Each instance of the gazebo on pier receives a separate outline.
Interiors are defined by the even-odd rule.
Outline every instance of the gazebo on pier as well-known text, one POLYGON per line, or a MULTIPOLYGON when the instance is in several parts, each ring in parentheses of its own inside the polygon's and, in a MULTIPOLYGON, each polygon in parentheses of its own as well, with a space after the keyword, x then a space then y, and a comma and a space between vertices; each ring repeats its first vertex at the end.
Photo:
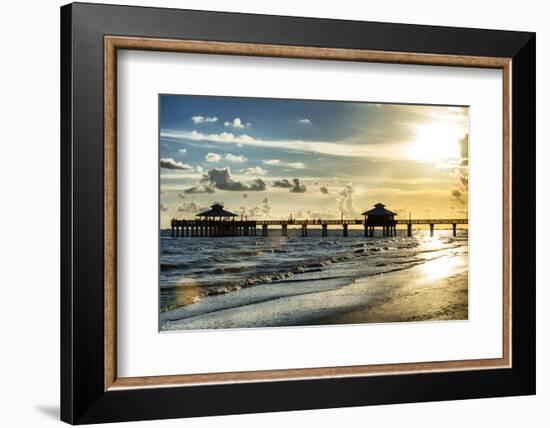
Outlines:
POLYGON ((256 230, 257 222, 253 220, 234 220, 238 215, 225 210, 222 204, 216 203, 209 210, 196 214, 197 220, 184 220, 172 219, 171 223, 172 233, 172 237, 216 237, 239 236, 256 236, 256 230))
POLYGON ((217 216, 218 220, 229 218, 234 218, 238 215, 225 210, 223 204, 216 203, 211 206, 211 209, 195 215, 203 220, 215 220, 217 216))
POLYGON ((383 236, 396 236, 396 221, 394 218, 397 214, 385 208, 385 204, 379 203, 375 204, 373 209, 368 210, 361 214, 365 217, 364 228, 365 236, 374 236, 374 231, 375 227, 381 227, 383 236))

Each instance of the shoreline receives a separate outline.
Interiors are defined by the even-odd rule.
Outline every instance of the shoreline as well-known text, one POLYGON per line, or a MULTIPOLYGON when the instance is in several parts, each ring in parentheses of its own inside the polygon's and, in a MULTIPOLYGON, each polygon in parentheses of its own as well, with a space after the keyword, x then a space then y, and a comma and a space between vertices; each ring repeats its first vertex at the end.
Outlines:
MULTIPOLYGON (((169 311, 160 316, 165 319, 160 331, 176 330, 231 329, 274 327, 334 325, 423 321, 468 320, 468 285, 467 252, 450 255, 446 255, 409 268, 378 275, 358 278, 351 284, 331 290, 300 294, 250 303, 224 309, 220 307, 211 311, 180 319, 174 319, 175 312, 169 311)), ((255 286, 240 291, 254 292, 255 286)), ((225 296, 213 296, 211 303, 225 296)), ((266 285, 272 287, 277 285, 266 285)))
MULTIPOLYGON (((372 297, 371 301, 354 309, 322 319, 322 324, 351 324, 426 321, 468 320, 468 276, 466 256, 456 256, 460 261, 454 268, 454 274, 433 280, 421 272, 430 268, 429 264, 435 265, 447 261, 439 259, 430 261, 425 264, 375 278, 369 278, 369 292, 372 297)), ((359 278, 358 283, 365 280, 359 278)))

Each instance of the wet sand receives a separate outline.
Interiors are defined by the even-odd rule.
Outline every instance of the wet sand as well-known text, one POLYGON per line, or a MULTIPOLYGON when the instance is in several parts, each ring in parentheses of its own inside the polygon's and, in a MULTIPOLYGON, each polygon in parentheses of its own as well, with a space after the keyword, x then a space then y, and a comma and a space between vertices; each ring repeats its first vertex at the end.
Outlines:
POLYGON ((371 297, 366 304, 324 319, 322 324, 375 323, 402 322, 440 320, 468 320, 468 284, 467 261, 466 254, 452 258, 444 258, 430 261, 423 265, 401 271, 366 279, 369 283, 368 293, 371 297))

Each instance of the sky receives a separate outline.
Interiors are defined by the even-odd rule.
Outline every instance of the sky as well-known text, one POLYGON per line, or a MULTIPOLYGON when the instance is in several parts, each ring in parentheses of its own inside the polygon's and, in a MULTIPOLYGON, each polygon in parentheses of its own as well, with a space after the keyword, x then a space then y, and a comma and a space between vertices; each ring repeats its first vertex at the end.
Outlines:
POLYGON ((191 218, 215 203, 222 203, 227 210, 251 219, 287 219, 292 214, 293 218, 318 219, 359 218, 361 213, 380 201, 396 214, 398 219, 415 218, 467 218, 468 188, 468 150, 469 112, 467 107, 363 103, 356 102, 199 96, 193 95, 160 95, 160 200, 161 228, 168 227, 172 218, 191 218))

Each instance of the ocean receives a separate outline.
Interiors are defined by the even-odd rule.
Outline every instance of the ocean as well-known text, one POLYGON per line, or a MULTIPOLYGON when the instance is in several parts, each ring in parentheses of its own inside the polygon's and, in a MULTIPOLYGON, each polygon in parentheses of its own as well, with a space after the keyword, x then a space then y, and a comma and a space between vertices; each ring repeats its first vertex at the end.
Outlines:
MULTIPOLYGON (((169 230, 162 230, 160 240, 160 330, 177 330, 211 328, 239 328, 319 324, 327 313, 350 307, 364 296, 349 294, 349 298, 342 298, 342 291, 359 280, 368 288, 369 279, 408 269, 438 260, 451 260, 456 257, 468 257, 468 229, 458 229, 454 238, 451 230, 435 230, 434 236, 430 237, 429 230, 415 229, 412 237, 406 237, 406 230, 398 230, 396 237, 364 237, 362 230, 349 228, 349 237, 342 237, 342 230, 329 228, 328 237, 322 237, 319 229, 311 229, 307 238, 301 238, 299 229, 288 229, 288 237, 280 237, 280 230, 272 229, 269 237, 171 238, 169 230), (340 296, 333 299, 329 296, 340 296)), ((447 274, 439 271, 441 278, 447 274)), ((365 293, 363 288, 355 293, 365 293)))

